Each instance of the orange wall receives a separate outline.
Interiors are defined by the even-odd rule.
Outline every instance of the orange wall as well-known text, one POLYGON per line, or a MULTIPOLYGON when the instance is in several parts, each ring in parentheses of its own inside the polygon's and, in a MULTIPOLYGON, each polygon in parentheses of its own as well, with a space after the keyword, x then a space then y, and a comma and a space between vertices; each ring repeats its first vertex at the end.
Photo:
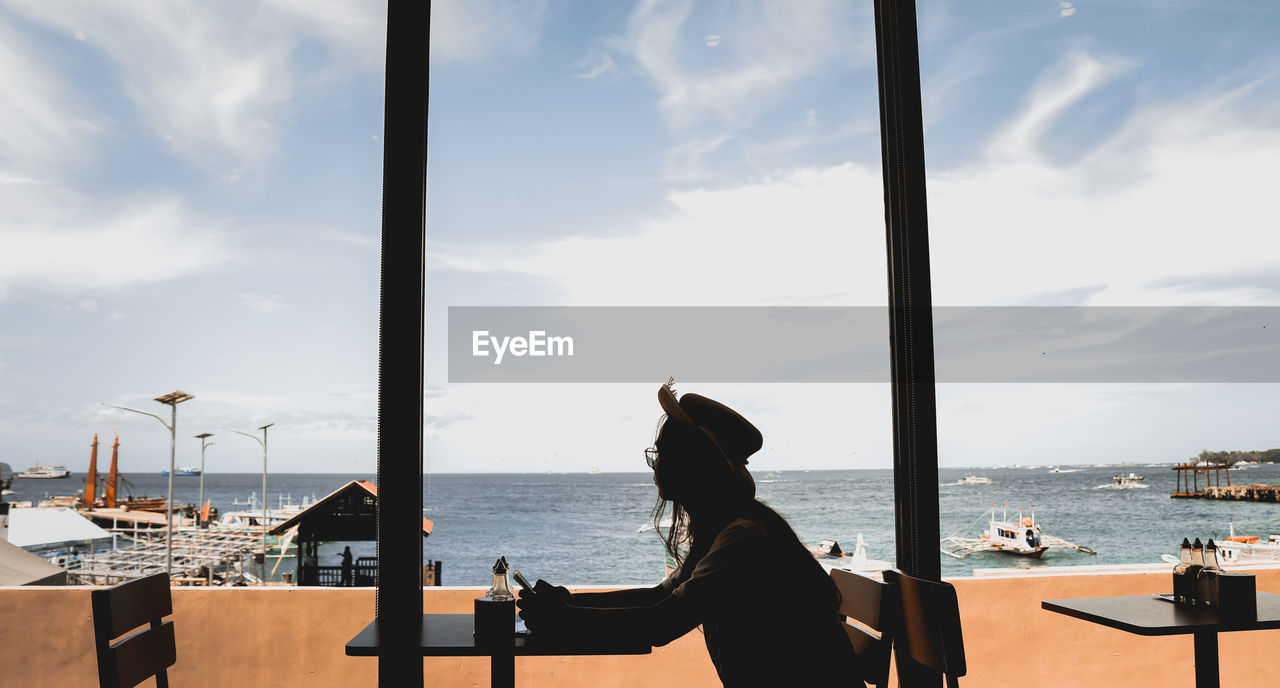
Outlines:
MULTIPOLYGON (((1139 637, 1039 609, 1042 599, 1167 592, 1169 574, 1104 575, 952 580, 959 596, 969 672, 965 685, 997 688, 1005 686, 1191 685, 1192 638, 1188 637, 1139 637)), ((170 674, 175 686, 375 686, 377 659, 345 657, 343 645, 373 618, 373 589, 270 588, 188 589, 173 591, 179 660, 170 674)), ((0 644, 6 658, 0 685, 68 687, 97 685, 88 588, 0 588, 0 644)), ((516 685, 567 686, 719 685, 697 631, 648 656, 523 658, 516 661, 516 685)), ((1270 655, 1280 642, 1280 630, 1222 634, 1220 638, 1223 686, 1273 686, 1280 682, 1280 666, 1270 655)), ((487 686, 487 659, 424 659, 429 686, 487 686)), ((424 612, 469 613, 477 588, 436 588, 425 591, 424 612)), ((1280 592, 1280 571, 1258 572, 1259 590, 1280 592)))

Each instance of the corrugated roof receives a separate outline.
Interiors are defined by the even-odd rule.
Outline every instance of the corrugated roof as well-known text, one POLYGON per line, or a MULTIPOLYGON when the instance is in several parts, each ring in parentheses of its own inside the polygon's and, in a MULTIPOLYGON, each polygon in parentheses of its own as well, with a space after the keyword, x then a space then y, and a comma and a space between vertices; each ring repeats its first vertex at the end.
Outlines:
POLYGON ((0 586, 43 585, 66 585, 66 573, 59 567, 7 541, 0 539, 0 586))
POLYGON ((96 542, 111 541, 111 534, 69 508, 20 508, 9 510, 8 542, 26 549, 49 547, 65 543, 96 542))
MULTIPOLYGON (((314 510, 318 513, 320 508, 350 490, 355 489, 361 490, 376 498, 377 494, 377 486, 367 480, 354 480, 345 484, 286 521, 270 530, 271 534, 282 534, 295 526, 314 510)), ((434 525, 430 519, 423 517, 422 521, 423 535, 427 536, 431 533, 434 525)))

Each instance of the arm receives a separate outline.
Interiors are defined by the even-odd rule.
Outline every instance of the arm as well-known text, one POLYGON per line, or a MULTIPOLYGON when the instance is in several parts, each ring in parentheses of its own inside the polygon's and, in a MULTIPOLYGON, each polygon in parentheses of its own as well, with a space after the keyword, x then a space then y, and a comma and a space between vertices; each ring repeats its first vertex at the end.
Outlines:
MULTIPOLYGON (((590 607, 568 604, 564 597, 539 594, 531 596, 522 596, 519 603, 521 616, 536 633, 544 629, 551 634, 578 637, 624 637, 633 638, 654 646, 662 646, 683 635, 699 625, 700 621, 689 603, 675 596, 667 594, 660 586, 656 589, 662 592, 662 598, 654 604, 631 606, 590 607)), ((643 589, 639 592, 652 593, 654 589, 643 589)), ((606 597, 611 593, 598 593, 606 597)), ((638 591, 620 591, 629 593, 638 591)))
POLYGON ((594 593, 572 593, 569 597, 568 604, 573 607, 602 609, 607 608, 646 607, 657 604, 669 595, 667 590, 659 585, 648 588, 636 588, 594 593))

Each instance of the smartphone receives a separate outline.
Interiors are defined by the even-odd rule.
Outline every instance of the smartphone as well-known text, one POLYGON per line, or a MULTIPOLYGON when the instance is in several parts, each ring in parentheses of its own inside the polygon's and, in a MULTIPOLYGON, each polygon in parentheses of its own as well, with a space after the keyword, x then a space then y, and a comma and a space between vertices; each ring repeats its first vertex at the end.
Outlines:
POLYGON ((526 592, 531 594, 535 593, 533 588, 519 570, 514 570, 512 575, 514 579, 522 588, 526 592))

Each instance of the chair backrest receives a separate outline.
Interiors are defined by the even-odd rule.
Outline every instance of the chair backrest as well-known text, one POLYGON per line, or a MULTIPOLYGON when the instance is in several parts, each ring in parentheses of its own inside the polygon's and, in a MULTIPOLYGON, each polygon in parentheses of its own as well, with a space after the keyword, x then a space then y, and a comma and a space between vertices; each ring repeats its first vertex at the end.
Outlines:
POLYGON ((172 621, 162 621, 163 617, 172 614, 169 577, 167 573, 160 573, 91 592, 97 661, 101 688, 131 688, 151 676, 155 676, 158 688, 168 688, 166 669, 176 663, 176 646, 172 621), (112 640, 142 625, 146 627, 113 644, 112 640))
POLYGON ((920 579, 896 570, 884 571, 885 580, 895 586, 900 601, 901 619, 894 640, 894 649, 899 677, 910 672, 912 662, 942 673, 946 677, 948 686, 955 688, 957 677, 965 675, 966 669, 958 604, 954 587, 949 583, 920 579))
POLYGON ((839 613, 858 624, 845 623, 844 628, 856 653, 860 659, 861 681, 878 686, 886 686, 888 681, 892 631, 896 623, 898 605, 893 586, 885 582, 866 576, 839 569, 832 569, 831 577, 842 597, 839 613))

